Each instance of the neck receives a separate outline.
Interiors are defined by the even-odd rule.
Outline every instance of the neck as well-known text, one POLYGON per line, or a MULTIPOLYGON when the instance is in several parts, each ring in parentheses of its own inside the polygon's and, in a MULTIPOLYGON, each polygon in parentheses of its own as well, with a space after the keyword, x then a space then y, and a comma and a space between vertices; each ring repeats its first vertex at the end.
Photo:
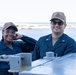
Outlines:
POLYGON ((12 42, 6 41, 4 39, 5 44, 8 45, 12 45, 12 42))
POLYGON ((13 50, 12 43, 13 42, 8 42, 4 41, 7 46, 11 49, 13 50))
POLYGON ((54 39, 58 39, 62 34, 52 34, 52 38, 54 39))
POLYGON ((62 34, 60 35, 61 34, 57 35, 59 34, 55 35, 57 34, 52 34, 52 46, 54 46, 54 45, 62 34))

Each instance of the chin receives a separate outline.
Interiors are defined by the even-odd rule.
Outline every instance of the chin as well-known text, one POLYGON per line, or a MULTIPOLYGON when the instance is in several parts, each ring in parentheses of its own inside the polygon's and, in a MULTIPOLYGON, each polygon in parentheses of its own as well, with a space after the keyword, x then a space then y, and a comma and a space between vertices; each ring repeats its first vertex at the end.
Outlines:
POLYGON ((56 34, 60 34, 62 32, 53 32, 56 34))
POLYGON ((13 40, 9 40, 6 42, 13 42, 13 40))

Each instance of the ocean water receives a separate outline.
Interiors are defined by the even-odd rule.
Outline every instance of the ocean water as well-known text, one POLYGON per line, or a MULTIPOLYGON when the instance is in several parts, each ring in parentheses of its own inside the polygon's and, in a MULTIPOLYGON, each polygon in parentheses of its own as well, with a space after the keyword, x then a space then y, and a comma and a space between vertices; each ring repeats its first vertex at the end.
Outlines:
MULTIPOLYGON (((42 36, 46 35, 51 33, 51 29, 25 29, 27 30, 22 29, 24 30, 19 30, 18 33, 25 35, 26 35, 33 38, 37 40, 42 36)), ((71 37, 76 40, 76 29, 65 29, 64 32, 65 33, 71 37)), ((2 37, 2 31, 0 29, 0 40, 2 37)))

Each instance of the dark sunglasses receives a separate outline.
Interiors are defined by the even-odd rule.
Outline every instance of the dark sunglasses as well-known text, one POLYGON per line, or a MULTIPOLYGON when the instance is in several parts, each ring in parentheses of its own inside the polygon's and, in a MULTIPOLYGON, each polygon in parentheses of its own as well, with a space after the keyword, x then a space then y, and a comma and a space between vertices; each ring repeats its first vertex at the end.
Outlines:
POLYGON ((61 26, 65 23, 64 22, 60 21, 59 22, 55 21, 51 21, 51 24, 54 25, 59 24, 57 25, 61 26))
POLYGON ((6 34, 10 33, 15 34, 17 32, 15 31, 6 30, 5 32, 6 34))

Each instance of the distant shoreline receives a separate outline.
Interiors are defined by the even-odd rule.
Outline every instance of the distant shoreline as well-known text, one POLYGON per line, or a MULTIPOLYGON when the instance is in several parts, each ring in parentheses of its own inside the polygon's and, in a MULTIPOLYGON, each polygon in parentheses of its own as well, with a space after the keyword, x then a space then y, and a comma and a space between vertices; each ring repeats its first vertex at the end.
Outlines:
MULTIPOLYGON (((50 29, 50 25, 21 25, 17 26, 18 28, 19 29, 50 29)), ((67 25, 66 28, 71 29, 75 29, 76 27, 76 25, 67 25)))
MULTIPOLYGON (((30 29, 28 30, 33 29, 50 29, 50 25, 48 24, 27 24, 23 25, 17 25, 17 27, 19 30, 30 29)), ((75 29, 76 27, 76 25, 67 25, 66 28, 69 29, 75 29)), ((3 26, 0 26, 0 30, 2 30, 3 26)))

